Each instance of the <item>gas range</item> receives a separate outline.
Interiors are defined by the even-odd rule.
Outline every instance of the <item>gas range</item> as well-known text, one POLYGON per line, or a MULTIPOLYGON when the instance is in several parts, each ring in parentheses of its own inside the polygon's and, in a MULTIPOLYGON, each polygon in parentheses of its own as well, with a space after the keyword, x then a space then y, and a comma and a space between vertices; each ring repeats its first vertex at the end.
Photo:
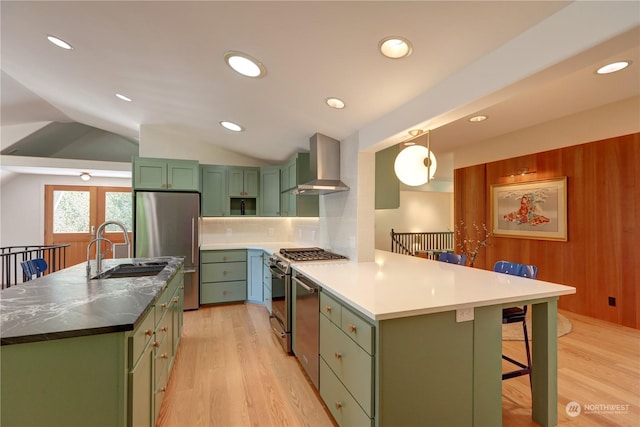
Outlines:
POLYGON ((274 254, 271 258, 271 263, 278 266, 281 270, 287 274, 290 274, 290 263, 295 262, 327 261, 338 260, 345 260, 349 258, 317 247, 311 247, 309 248, 282 248, 279 252, 274 254))

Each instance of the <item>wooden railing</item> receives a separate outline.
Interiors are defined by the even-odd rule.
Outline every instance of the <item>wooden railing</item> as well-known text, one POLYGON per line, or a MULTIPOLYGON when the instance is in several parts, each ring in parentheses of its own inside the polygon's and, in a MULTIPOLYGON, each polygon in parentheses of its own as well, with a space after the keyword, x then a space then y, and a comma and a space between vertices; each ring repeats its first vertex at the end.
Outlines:
POLYGON ((25 281, 20 262, 38 258, 43 258, 47 262, 48 266, 46 274, 62 269, 66 267, 66 248, 70 246, 69 244, 64 244, 60 245, 38 246, 13 246, 0 248, 0 266, 1 288, 4 289, 25 281))
POLYGON ((435 254, 443 252, 453 251, 454 243, 454 233, 449 231, 445 232, 395 232, 393 228, 391 231, 391 251, 397 253, 415 256, 420 254, 433 259, 435 254))

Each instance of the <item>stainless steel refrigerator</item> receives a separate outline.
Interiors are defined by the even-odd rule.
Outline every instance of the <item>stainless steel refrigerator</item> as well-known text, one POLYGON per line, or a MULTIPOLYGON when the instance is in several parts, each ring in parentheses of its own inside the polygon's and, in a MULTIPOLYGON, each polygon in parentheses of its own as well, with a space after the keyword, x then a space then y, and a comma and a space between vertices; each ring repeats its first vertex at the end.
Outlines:
POLYGON ((178 256, 184 257, 184 283, 185 287, 184 304, 184 309, 199 309, 199 233, 200 193, 156 192, 141 192, 135 192, 135 220, 134 229, 135 257, 178 256))

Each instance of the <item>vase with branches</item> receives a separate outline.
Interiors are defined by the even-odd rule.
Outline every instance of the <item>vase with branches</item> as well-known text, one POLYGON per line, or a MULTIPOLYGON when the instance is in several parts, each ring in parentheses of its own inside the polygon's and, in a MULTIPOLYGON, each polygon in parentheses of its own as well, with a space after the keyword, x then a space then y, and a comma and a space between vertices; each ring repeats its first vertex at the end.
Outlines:
POLYGON ((481 249, 486 247, 492 234, 483 222, 481 227, 472 222, 473 232, 468 231, 464 221, 460 221, 455 230, 456 236, 456 245, 460 252, 466 256, 469 262, 469 266, 473 267, 477 257, 481 249))

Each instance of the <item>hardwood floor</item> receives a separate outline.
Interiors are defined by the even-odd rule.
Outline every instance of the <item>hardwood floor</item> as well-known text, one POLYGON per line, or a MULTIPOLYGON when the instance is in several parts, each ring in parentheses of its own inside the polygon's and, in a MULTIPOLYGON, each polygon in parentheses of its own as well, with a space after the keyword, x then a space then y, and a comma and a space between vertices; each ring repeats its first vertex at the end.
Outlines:
MULTIPOLYGON (((286 356, 272 334, 264 307, 252 303, 203 308, 185 313, 184 334, 159 417, 157 427, 212 426, 234 427, 255 426, 288 426, 331 427, 334 423, 294 357, 286 356)), ((640 426, 640 331, 563 311, 573 324, 573 332, 558 339, 558 358, 559 426, 640 426), (572 400, 580 404, 582 412, 573 418, 564 409, 572 400), (610 405, 617 405, 618 414, 610 405)), ((503 427, 538 426, 530 418, 531 402, 528 376, 503 381, 503 427)), ((505 341, 502 348, 505 353, 518 358, 524 357, 523 342, 505 341)))

